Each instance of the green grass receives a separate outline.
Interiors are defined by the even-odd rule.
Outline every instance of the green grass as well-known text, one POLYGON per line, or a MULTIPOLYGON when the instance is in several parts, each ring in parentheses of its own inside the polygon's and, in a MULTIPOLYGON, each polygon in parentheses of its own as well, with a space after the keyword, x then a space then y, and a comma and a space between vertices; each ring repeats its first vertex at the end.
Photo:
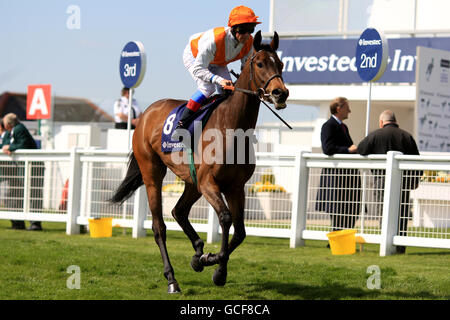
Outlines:
MULTIPOLYGON (((201 273, 194 272, 190 266, 190 260, 194 252, 190 243, 182 232, 168 232, 168 250, 182 294, 166 295, 167 283, 164 277, 160 254, 150 230, 146 238, 132 239, 129 229, 125 236, 120 229, 114 228, 113 238, 94 239, 85 234, 70 236, 65 235, 65 225, 60 223, 43 223, 44 232, 32 232, 11 230, 9 221, 0 220, 0 299, 196 299, 229 299, 233 300, 266 299, 442 299, 450 299, 450 279, 448 275, 450 260, 450 250, 408 247, 405 255, 379 257, 379 245, 365 245, 363 251, 349 256, 332 256, 324 241, 306 241, 306 246, 291 250, 287 239, 247 237, 243 244, 232 254, 229 263, 227 284, 223 287, 216 287, 211 279, 215 267, 208 267, 201 273), (81 270, 81 290, 68 289, 65 282, 72 275, 66 272, 70 265, 78 265, 81 270), (378 265, 381 271, 381 289, 368 289, 366 284, 369 276, 366 269, 372 265, 378 265)), ((205 252, 217 252, 220 244, 205 244, 205 252)))

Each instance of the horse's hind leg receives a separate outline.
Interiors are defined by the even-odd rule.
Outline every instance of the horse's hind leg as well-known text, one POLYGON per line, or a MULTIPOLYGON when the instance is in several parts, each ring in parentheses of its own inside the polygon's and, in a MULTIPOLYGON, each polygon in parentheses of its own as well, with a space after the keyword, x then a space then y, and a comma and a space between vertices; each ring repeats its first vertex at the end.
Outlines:
POLYGON ((149 202, 149 206, 152 214, 152 228, 154 235, 154 239, 160 250, 161 255, 164 266, 164 275, 168 282, 168 293, 175 293, 181 291, 175 278, 173 268, 170 262, 169 256, 167 251, 166 242, 166 226, 163 220, 162 212, 161 185, 146 184, 148 198, 149 202))
POLYGON ((162 197, 161 195, 162 183, 167 169, 160 159, 150 155, 150 157, 142 159, 139 163, 147 193, 149 206, 152 216, 152 228, 155 241, 159 248, 164 266, 164 275, 168 281, 168 293, 173 293, 180 292, 180 289, 174 275, 174 271, 169 258, 166 245, 166 226, 163 219, 162 208, 162 197))
POLYGON ((191 261, 191 266, 196 272, 200 272, 205 268, 200 264, 199 260, 203 253, 204 242, 201 239, 195 230, 192 226, 188 218, 191 209, 193 205, 201 196, 197 189, 194 185, 190 184, 186 184, 184 191, 182 195, 178 201, 174 209, 172 210, 172 214, 175 219, 182 228, 185 233, 191 241, 193 247, 196 252, 191 261))

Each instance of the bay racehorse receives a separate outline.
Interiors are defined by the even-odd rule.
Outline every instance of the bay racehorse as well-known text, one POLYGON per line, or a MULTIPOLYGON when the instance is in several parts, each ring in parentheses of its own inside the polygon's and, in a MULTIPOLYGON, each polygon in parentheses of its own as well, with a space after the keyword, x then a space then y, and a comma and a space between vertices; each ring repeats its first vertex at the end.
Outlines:
MULTIPOLYGON (((187 162, 180 164, 173 160, 173 154, 161 152, 161 137, 164 123, 171 110, 186 102, 181 100, 163 99, 152 104, 143 114, 134 132, 130 157, 126 176, 110 200, 114 203, 121 203, 131 196, 144 183, 152 216, 152 228, 155 240, 160 250, 164 267, 164 275, 168 282, 168 293, 180 292, 169 257, 166 246, 166 227, 163 220, 162 205, 162 182, 168 168, 185 182, 185 189, 171 213, 191 241, 195 252, 191 262, 192 268, 199 273, 205 266, 218 265, 213 275, 213 282, 220 287, 226 283, 228 257, 242 242, 246 235, 244 223, 245 184, 253 174, 256 164, 251 161, 253 148, 245 148, 246 155, 244 163, 226 163, 225 158, 220 161, 203 161, 199 152, 194 153, 197 184, 191 176, 187 162), (216 254, 204 254, 203 250, 204 244, 190 223, 188 217, 191 207, 203 195, 216 211, 222 231, 222 236, 220 252, 216 254), (229 228, 234 225, 234 234, 229 242, 229 228)), ((235 90, 215 109, 204 128, 199 145, 204 151, 212 139, 202 139, 208 129, 215 129, 222 133, 221 137, 226 138, 226 131, 240 129, 244 131, 255 128, 261 99, 274 104, 276 109, 286 108, 286 100, 289 93, 284 84, 282 77, 282 63, 276 53, 279 41, 276 31, 270 45, 262 43, 261 31, 254 38, 252 54, 245 64, 235 86, 235 90)), ((220 145, 225 149, 219 153, 225 157, 230 148, 236 149, 236 145, 224 142, 220 145)), ((180 155, 187 153, 179 150, 180 155)))

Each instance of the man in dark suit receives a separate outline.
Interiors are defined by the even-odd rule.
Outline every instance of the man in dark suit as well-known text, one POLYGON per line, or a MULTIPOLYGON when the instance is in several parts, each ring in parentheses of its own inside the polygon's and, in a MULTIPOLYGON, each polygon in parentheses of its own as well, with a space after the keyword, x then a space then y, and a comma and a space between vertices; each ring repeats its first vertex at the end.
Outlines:
MULTIPOLYGON (((345 169, 323 168, 320 180, 320 187, 317 195, 316 210, 330 213, 332 229, 334 231, 342 229, 353 228, 360 209, 361 182, 358 169, 345 169)), ((357 149, 350 136, 348 128, 343 122, 351 111, 347 99, 343 97, 338 97, 333 100, 330 105, 330 109, 331 115, 330 119, 323 124, 321 132, 322 151, 327 155, 356 153, 357 149)))
MULTIPOLYGON (((357 148, 360 155, 377 154, 385 154, 389 151, 398 151, 408 155, 419 155, 418 147, 414 139, 409 133, 404 130, 400 129, 396 121, 395 114, 390 110, 385 110, 380 114, 379 123, 379 129, 371 133, 360 142, 357 148)), ((410 189, 417 188, 422 173, 421 171, 407 170, 403 174, 402 185, 399 228, 399 235, 406 235, 408 220, 411 216, 410 211, 410 189)), ((378 191, 377 200, 382 201, 384 193, 384 184, 385 170, 373 170, 375 177, 376 190, 378 191)), ((405 253, 405 246, 397 246, 397 253, 405 253)))
MULTIPOLYGON (((14 113, 8 113, 3 119, 5 129, 10 132, 9 140, 2 144, 2 149, 4 153, 11 155, 15 151, 19 149, 37 149, 36 143, 26 127, 22 124, 14 113)), ((16 162, 14 167, 10 168, 9 191, 9 198, 10 202, 8 206, 9 208, 17 210, 23 207, 24 165, 16 162)), ((44 168, 42 162, 31 162, 31 181, 30 196, 31 200, 30 209, 42 209, 42 190, 43 182, 42 180, 44 168)), ((28 230, 43 230, 40 222, 31 221, 28 230)), ((13 228, 19 229, 23 229, 25 225, 23 221, 12 221, 13 228)))

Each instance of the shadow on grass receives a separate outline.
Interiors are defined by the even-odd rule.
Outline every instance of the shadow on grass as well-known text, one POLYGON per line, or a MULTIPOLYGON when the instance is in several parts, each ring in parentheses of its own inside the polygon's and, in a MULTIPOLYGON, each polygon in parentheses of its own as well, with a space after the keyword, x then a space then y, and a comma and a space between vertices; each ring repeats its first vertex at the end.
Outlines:
MULTIPOLYGON (((65 223, 55 222, 41 222, 42 227, 43 229, 43 233, 65 233, 66 231, 66 227, 65 223)), ((0 229, 9 230, 17 232, 26 232, 29 230, 22 230, 12 229, 11 226, 11 222, 8 220, 1 220, 0 225, 0 229)), ((27 229, 30 225, 30 221, 25 221, 25 226, 27 229)), ((33 231, 39 233, 41 232, 39 231, 33 231)))
POLYGON ((256 291, 274 291, 282 295, 288 299, 304 299, 308 300, 321 299, 329 299, 333 300, 344 299, 384 299, 388 298, 397 299, 434 299, 439 298, 428 292, 416 292, 412 294, 405 292, 398 291, 392 292, 381 289, 377 290, 365 290, 355 287, 347 287, 339 285, 317 286, 313 286, 287 283, 273 282, 267 282, 256 284, 256 291))
POLYGON ((409 255, 414 256, 412 255, 421 256, 433 256, 446 255, 450 255, 450 250, 446 251, 442 251, 430 252, 418 252, 408 253, 407 251, 407 255, 409 255))
MULTIPOLYGON (((277 297, 282 296, 281 300, 351 300, 355 299, 368 300, 383 300, 390 299, 394 300, 403 299, 407 300, 416 299, 427 299, 434 300, 442 298, 425 291, 410 293, 402 291, 389 291, 383 288, 371 290, 357 287, 349 287, 333 284, 321 286, 317 286, 269 281, 270 282, 252 283, 247 283, 245 288, 239 289, 240 295, 243 299, 254 300, 269 300, 273 297, 277 297)), ((190 280, 185 282, 184 285, 190 287, 184 292, 187 296, 198 294, 205 294, 209 290, 205 288, 205 283, 201 281, 190 280)), ((234 284, 230 283, 225 286, 225 288, 245 286, 243 284, 234 284)), ((214 287, 212 282, 207 284, 214 287)))

